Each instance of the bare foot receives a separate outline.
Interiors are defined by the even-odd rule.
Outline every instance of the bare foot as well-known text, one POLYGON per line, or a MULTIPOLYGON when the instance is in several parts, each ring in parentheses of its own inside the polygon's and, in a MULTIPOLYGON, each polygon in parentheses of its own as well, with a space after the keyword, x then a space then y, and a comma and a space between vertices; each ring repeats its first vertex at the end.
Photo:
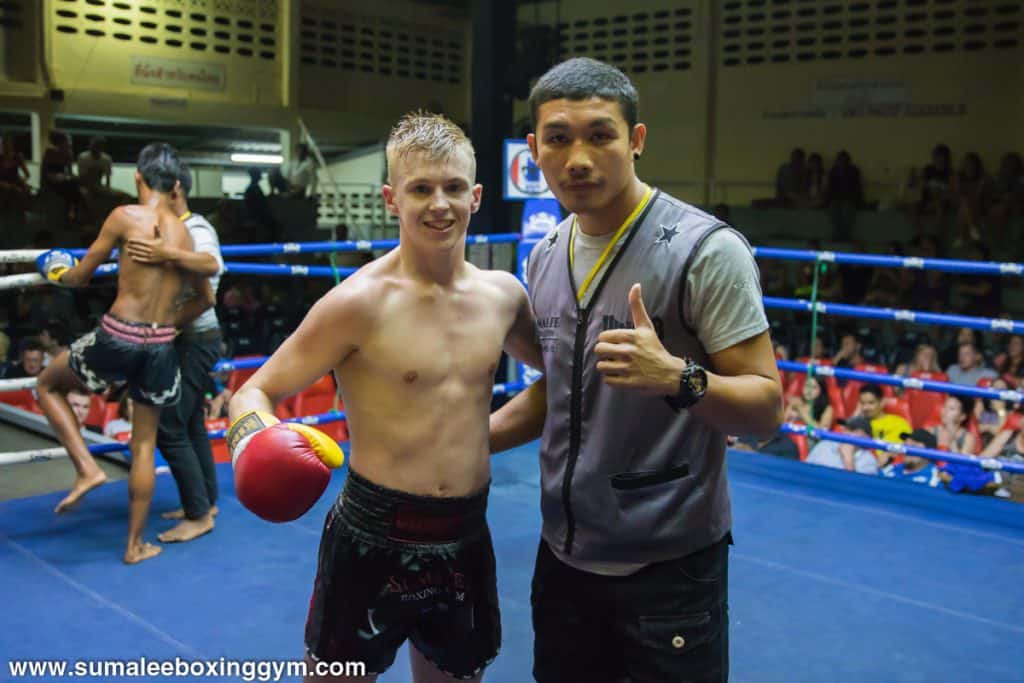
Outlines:
POLYGON ((63 513, 73 508, 81 499, 84 495, 93 489, 107 482, 107 476, 102 470, 98 470, 93 474, 85 477, 77 478, 70 492, 55 508, 55 513, 63 513))
POLYGON ((123 559, 126 564, 135 564, 154 557, 162 551, 161 547, 145 542, 132 545, 127 548, 123 559))
MULTIPOLYGON (((162 513, 160 518, 168 520, 181 520, 185 519, 184 510, 180 508, 175 510, 162 513)), ((216 505, 210 507, 210 514, 216 516, 219 511, 216 505)))
POLYGON ((211 513, 202 518, 195 520, 184 520, 171 529, 162 533, 157 536, 158 540, 165 543, 180 542, 184 542, 192 540, 213 530, 214 526, 213 514, 211 513))

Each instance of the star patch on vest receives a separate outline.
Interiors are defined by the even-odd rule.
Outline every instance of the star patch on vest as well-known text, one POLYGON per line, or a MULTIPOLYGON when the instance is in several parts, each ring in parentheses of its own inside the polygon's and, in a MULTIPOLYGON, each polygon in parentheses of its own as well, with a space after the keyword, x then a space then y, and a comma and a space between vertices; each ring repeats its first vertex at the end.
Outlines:
POLYGON ((654 244, 659 244, 663 243, 669 245, 671 241, 679 232, 678 223, 677 223, 669 227, 660 224, 658 228, 659 232, 654 244))

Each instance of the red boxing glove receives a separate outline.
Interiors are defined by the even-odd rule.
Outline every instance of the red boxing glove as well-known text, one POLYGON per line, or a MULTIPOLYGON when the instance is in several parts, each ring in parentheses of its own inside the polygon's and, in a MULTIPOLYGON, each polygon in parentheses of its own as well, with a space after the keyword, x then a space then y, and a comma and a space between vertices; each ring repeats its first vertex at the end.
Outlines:
POLYGON ((344 460, 344 455, 339 446, 329 437, 312 427, 296 423, 281 423, 267 413, 252 412, 239 417, 228 431, 228 443, 232 453, 236 494, 240 502, 257 516, 272 522, 286 522, 295 520, 307 512, 322 495, 330 480, 332 468, 340 467, 344 460))

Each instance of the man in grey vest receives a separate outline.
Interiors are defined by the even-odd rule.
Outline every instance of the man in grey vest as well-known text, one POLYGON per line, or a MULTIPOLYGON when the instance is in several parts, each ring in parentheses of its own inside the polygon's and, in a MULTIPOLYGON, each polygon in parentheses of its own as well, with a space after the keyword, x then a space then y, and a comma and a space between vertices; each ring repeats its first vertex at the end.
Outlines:
POLYGON ((177 405, 161 412, 157 442, 174 476, 182 503, 182 509, 163 514, 165 519, 181 519, 178 525, 158 535, 159 541, 180 542, 191 540, 212 530, 216 513, 217 489, 216 471, 205 422, 205 392, 210 383, 210 372, 221 355, 222 342, 219 322, 214 308, 216 293, 224 267, 217 232, 204 216, 189 211, 187 200, 192 184, 191 172, 183 161, 179 191, 173 193, 171 206, 187 227, 192 239, 194 251, 190 252, 169 248, 158 240, 130 240, 125 248, 135 260, 147 263, 169 262, 192 275, 192 285, 186 287, 178 310, 176 325, 180 331, 175 344, 181 370, 181 399, 177 405))
POLYGON ((637 90, 618 69, 584 57, 555 66, 540 79, 529 97, 534 134, 527 136, 531 151, 556 197, 572 214, 533 248, 525 271, 545 362, 545 376, 491 416, 492 453, 541 436, 542 536, 533 577, 534 675, 538 682, 663 681, 726 681, 728 676, 727 568, 731 513, 725 464, 726 434, 773 434, 782 422, 782 393, 762 303, 757 267, 746 239, 721 221, 640 181, 634 167, 644 148, 646 127, 637 121, 637 90))

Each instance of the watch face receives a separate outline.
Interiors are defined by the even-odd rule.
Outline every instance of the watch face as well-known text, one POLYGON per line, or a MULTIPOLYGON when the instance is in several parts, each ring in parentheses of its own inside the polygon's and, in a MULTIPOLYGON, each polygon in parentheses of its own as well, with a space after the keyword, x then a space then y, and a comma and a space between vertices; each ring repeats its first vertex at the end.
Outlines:
POLYGON ((697 395, 701 395, 705 392, 707 384, 707 378, 703 369, 695 368, 687 375, 687 382, 692 392, 697 395))

